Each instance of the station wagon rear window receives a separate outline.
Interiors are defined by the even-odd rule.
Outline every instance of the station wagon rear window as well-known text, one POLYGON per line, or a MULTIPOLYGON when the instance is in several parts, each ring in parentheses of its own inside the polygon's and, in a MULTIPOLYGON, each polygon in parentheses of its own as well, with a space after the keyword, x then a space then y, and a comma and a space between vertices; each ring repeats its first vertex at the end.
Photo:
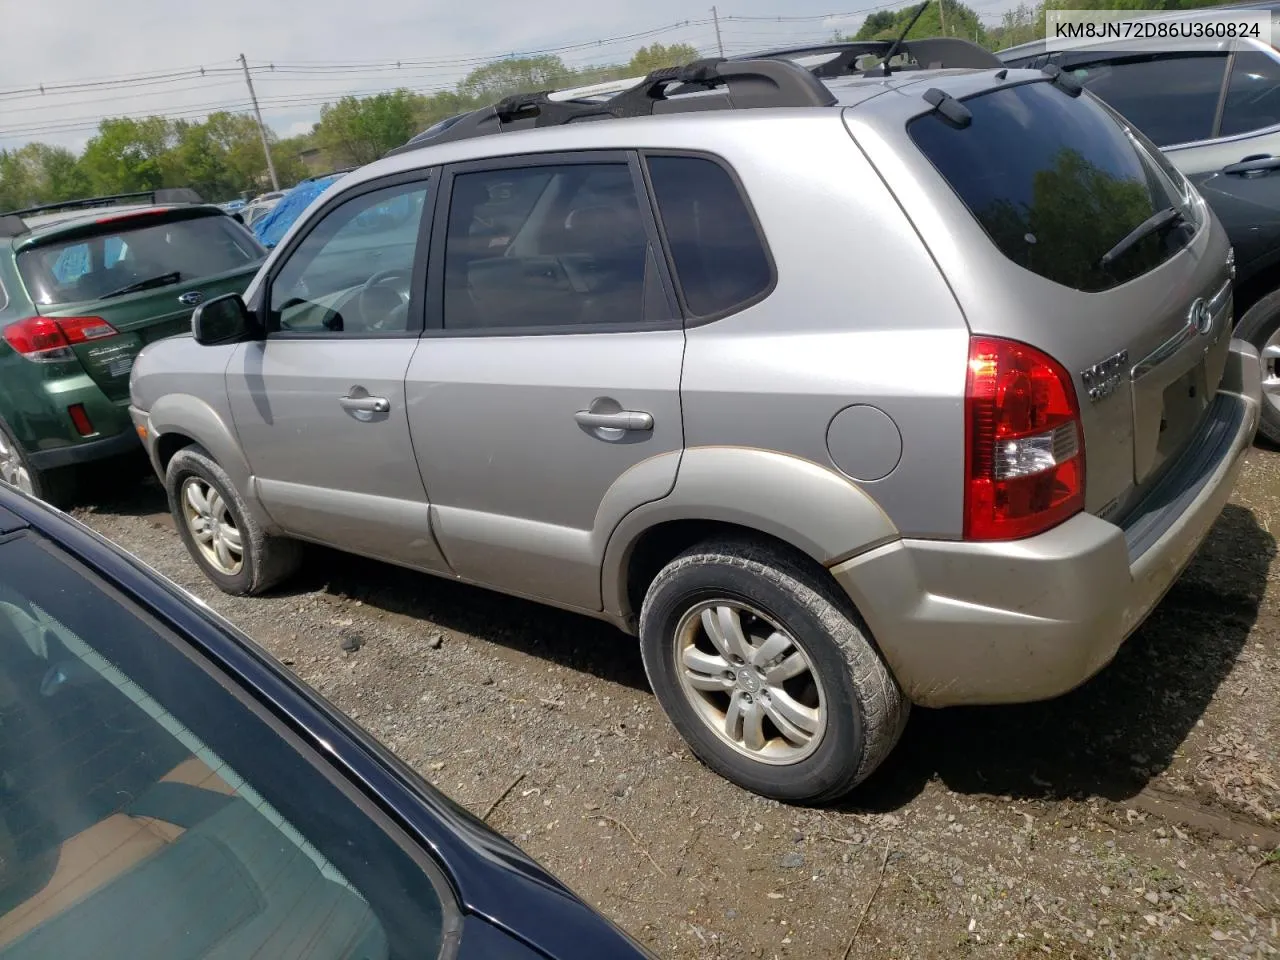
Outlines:
POLYGON ((55 240, 20 253, 16 263, 33 302, 46 306, 107 298, 133 284, 177 272, 177 283, 227 272, 249 265, 263 256, 250 234, 229 217, 218 215, 193 218, 161 220, 145 217, 121 220, 117 229, 108 229, 88 237, 81 235, 62 242, 55 240))
POLYGON ((1004 255, 1025 268, 1065 286, 1091 292, 1105 290, 1149 272, 1185 246, 1192 231, 1181 225, 1154 232, 1104 264, 1104 256, 1153 215, 1185 202, 1159 165, 1099 103, 1086 94, 1073 98, 1047 82, 1036 81, 1000 89, 962 101, 973 117, 966 127, 955 127, 935 112, 917 118, 907 126, 910 137, 960 197, 1004 255))

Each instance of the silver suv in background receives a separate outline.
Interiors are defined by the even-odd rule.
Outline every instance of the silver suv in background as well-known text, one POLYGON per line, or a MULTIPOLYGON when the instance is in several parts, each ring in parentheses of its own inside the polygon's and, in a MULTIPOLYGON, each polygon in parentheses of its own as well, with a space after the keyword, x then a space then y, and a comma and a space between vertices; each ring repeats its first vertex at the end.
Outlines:
POLYGON ((246 295, 203 304, 190 337, 149 345, 133 366, 132 410, 193 558, 228 593, 263 592, 294 569, 299 542, 311 541, 604 618, 638 636, 649 680, 668 716, 704 763, 747 789, 787 801, 821 802, 843 794, 871 773, 897 742, 912 703, 934 706, 1037 700, 1064 693, 1103 668, 1187 564, 1226 501, 1258 422, 1258 354, 1230 336, 1232 258, 1222 228, 1182 174, 1067 78, 999 68, 864 70, 847 56, 848 69, 775 59, 691 64, 601 99, 518 97, 462 118, 422 144, 352 173, 320 197, 271 255, 246 295))

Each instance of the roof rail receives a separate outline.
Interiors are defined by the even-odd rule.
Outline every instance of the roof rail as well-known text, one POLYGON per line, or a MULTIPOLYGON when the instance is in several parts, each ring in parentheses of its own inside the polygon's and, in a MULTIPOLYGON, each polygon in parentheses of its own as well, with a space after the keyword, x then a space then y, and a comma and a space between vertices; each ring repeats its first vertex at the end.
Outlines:
POLYGON ((732 60, 714 58, 654 71, 638 83, 607 98, 594 101, 552 99, 553 90, 512 95, 487 108, 465 113, 448 124, 442 123, 436 136, 421 135, 388 153, 387 157, 431 145, 513 130, 598 120, 719 109, 740 109, 768 107, 832 106, 837 99, 812 72, 784 59, 755 58, 732 60), (673 97, 668 88, 679 86, 673 97), (690 95, 711 92, 712 96, 690 95))
POLYGON ((193 188, 182 187, 178 188, 158 188, 154 190, 72 200, 39 205, 0 214, 0 238, 11 238, 27 233, 30 229, 22 218, 30 215, 67 210, 87 209, 105 206, 129 200, 140 200, 162 205, 195 204, 204 204, 203 198, 193 188))
POLYGON ((34 214, 62 210, 82 209, 108 205, 127 200, 143 200, 158 204, 199 204, 204 202, 198 192, 191 188, 159 188, 154 190, 71 200, 40 205, 14 211, 10 211, 6 214, 19 217, 34 214))
MULTIPOLYGON (((907 56, 923 69, 988 69, 1001 67, 1005 64, 993 53, 970 41, 959 38, 938 37, 905 41, 899 45, 895 55, 907 56)), ((817 77, 826 79, 861 73, 856 62, 863 56, 883 57, 893 46, 894 40, 871 40, 867 41, 848 41, 774 50, 762 53, 750 54, 751 58, 797 59, 803 57, 833 54, 833 58, 809 68, 817 77)))

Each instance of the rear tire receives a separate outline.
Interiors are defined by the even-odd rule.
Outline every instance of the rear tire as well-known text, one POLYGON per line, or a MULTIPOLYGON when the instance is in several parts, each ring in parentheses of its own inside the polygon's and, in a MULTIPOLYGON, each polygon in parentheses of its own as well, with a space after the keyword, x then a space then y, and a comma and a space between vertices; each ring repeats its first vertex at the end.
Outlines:
POLYGON ((255 595, 266 591, 295 572, 301 560, 301 547, 296 541, 266 535, 254 519, 243 499, 225 472, 202 447, 192 444, 174 455, 166 469, 165 486, 175 526, 193 559, 209 579, 224 592, 234 595, 255 595))
POLYGON ((734 783, 762 796, 793 803, 821 803, 836 799, 867 778, 890 753, 904 729, 910 707, 846 596, 782 547, 750 540, 724 539, 697 544, 667 565, 648 589, 640 615, 641 648, 648 679, 669 718, 701 762, 734 783))
POLYGON ((1259 432, 1269 442, 1280 445, 1280 357, 1270 359, 1262 355, 1269 345, 1280 354, 1280 290, 1276 290, 1261 299, 1249 308, 1236 326, 1234 336, 1249 342, 1257 349, 1262 359, 1262 404, 1259 432))
POLYGON ((0 422, 0 480, 28 493, 58 508, 69 506, 76 492, 76 477, 71 467, 52 470, 39 470, 31 465, 26 453, 4 424, 0 422))

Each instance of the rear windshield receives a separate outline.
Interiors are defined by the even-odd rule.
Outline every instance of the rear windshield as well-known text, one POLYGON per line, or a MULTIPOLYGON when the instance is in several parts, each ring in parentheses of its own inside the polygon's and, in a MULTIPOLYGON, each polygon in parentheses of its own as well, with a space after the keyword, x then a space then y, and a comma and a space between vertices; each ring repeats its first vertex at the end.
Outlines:
POLYGON ((1143 222, 1168 207, 1182 208, 1185 199, 1155 161, 1095 99, 1085 93, 1074 99, 1048 82, 1034 82, 1005 88, 964 100, 973 121, 963 129, 951 125, 935 112, 915 119, 907 127, 912 140, 950 184, 1004 255, 1023 267, 1060 284, 1090 292, 1108 289, 1150 271, 1185 246, 1190 230, 1178 228, 1155 232, 1104 266, 1101 258, 1143 222))
POLYGON ((19 254, 18 267, 33 301, 44 306, 104 298, 135 283, 174 273, 181 275, 173 282, 185 282, 230 271, 252 264, 265 254, 248 232, 230 217, 220 215, 158 222, 145 218, 122 221, 118 230, 43 245, 19 254))

